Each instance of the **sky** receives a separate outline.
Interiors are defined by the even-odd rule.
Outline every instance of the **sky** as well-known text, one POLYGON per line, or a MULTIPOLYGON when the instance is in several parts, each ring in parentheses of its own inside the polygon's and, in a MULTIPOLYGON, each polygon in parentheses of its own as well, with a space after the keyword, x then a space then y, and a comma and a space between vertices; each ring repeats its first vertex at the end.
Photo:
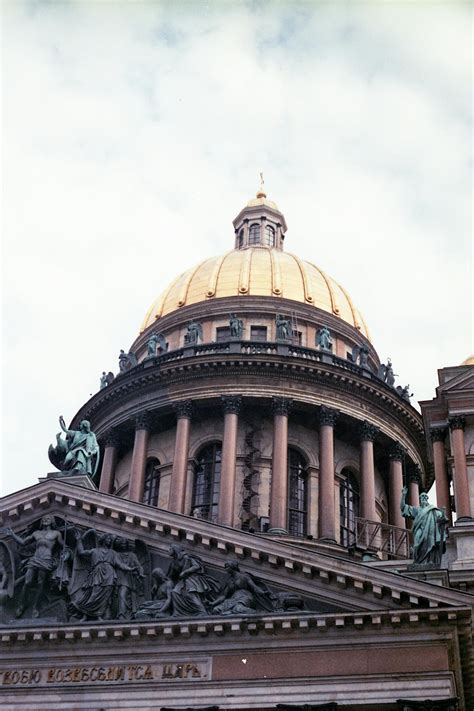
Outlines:
POLYGON ((148 307, 174 276, 205 258, 233 248, 232 220, 255 193, 263 170, 268 197, 277 202, 289 225, 284 247, 319 266, 346 288, 367 322, 381 360, 391 357, 401 385, 409 383, 416 401, 434 397, 438 368, 459 364, 473 352, 472 176, 472 9, 468 2, 329 2, 237 1, 151 2, 3 0, 2 7, 2 460, 3 494, 31 485, 53 468, 47 457, 48 445, 55 441, 60 414, 68 421, 98 387, 101 371, 118 370, 117 353, 133 343, 148 307))

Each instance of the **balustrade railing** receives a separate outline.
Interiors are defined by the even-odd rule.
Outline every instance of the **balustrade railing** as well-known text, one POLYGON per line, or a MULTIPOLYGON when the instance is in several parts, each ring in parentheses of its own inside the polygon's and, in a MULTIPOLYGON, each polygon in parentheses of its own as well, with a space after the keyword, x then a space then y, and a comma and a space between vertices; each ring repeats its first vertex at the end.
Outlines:
POLYGON ((405 559, 410 558, 411 532, 407 529, 365 519, 358 517, 356 523, 354 545, 360 551, 366 551, 370 553, 386 555, 388 558, 401 559, 405 559))

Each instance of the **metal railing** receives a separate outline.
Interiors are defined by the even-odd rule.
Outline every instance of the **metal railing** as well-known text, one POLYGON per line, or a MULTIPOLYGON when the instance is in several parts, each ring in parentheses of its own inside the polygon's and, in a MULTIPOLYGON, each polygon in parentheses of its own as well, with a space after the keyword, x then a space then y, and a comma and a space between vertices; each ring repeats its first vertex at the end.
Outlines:
POLYGON ((361 518, 356 518, 355 539, 354 544, 359 551, 366 551, 369 553, 386 555, 390 558, 399 559, 405 559, 410 558, 411 532, 407 529, 361 518))

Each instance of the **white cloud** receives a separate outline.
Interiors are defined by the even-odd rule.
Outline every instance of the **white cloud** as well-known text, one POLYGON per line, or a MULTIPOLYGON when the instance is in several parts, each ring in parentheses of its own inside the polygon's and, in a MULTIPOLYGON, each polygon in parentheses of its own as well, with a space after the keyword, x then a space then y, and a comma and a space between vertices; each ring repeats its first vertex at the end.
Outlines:
POLYGON ((148 305, 175 275, 206 256, 225 251, 234 242, 231 221, 255 189, 259 170, 264 170, 270 194, 285 213, 289 226, 287 249, 321 266, 345 286, 364 314, 381 357, 391 356, 404 384, 409 381, 418 399, 434 396, 437 368, 462 361, 472 349, 470 168, 469 164, 471 76, 469 13, 464 4, 351 3, 76 3, 17 2, 4 4, 4 271, 4 463, 6 492, 31 483, 51 467, 45 455, 60 413, 68 419, 97 387, 100 371, 115 367, 117 352, 132 343, 148 305))

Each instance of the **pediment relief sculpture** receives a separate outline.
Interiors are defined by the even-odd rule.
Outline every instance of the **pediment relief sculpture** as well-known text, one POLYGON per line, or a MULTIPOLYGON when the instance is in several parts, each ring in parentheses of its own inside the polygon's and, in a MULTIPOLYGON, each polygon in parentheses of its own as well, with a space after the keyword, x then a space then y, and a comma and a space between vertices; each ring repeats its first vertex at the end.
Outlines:
POLYGON ((2 621, 17 625, 35 618, 47 622, 79 622, 114 620, 140 620, 173 617, 192 617, 242 615, 311 611, 338 612, 342 609, 291 590, 278 590, 250 572, 239 561, 229 558, 221 569, 209 566, 195 551, 178 544, 172 544, 167 551, 154 550, 143 541, 72 524, 58 515, 47 514, 18 534, 10 528, 1 529, 4 537, 0 542, 0 600, 2 621))

